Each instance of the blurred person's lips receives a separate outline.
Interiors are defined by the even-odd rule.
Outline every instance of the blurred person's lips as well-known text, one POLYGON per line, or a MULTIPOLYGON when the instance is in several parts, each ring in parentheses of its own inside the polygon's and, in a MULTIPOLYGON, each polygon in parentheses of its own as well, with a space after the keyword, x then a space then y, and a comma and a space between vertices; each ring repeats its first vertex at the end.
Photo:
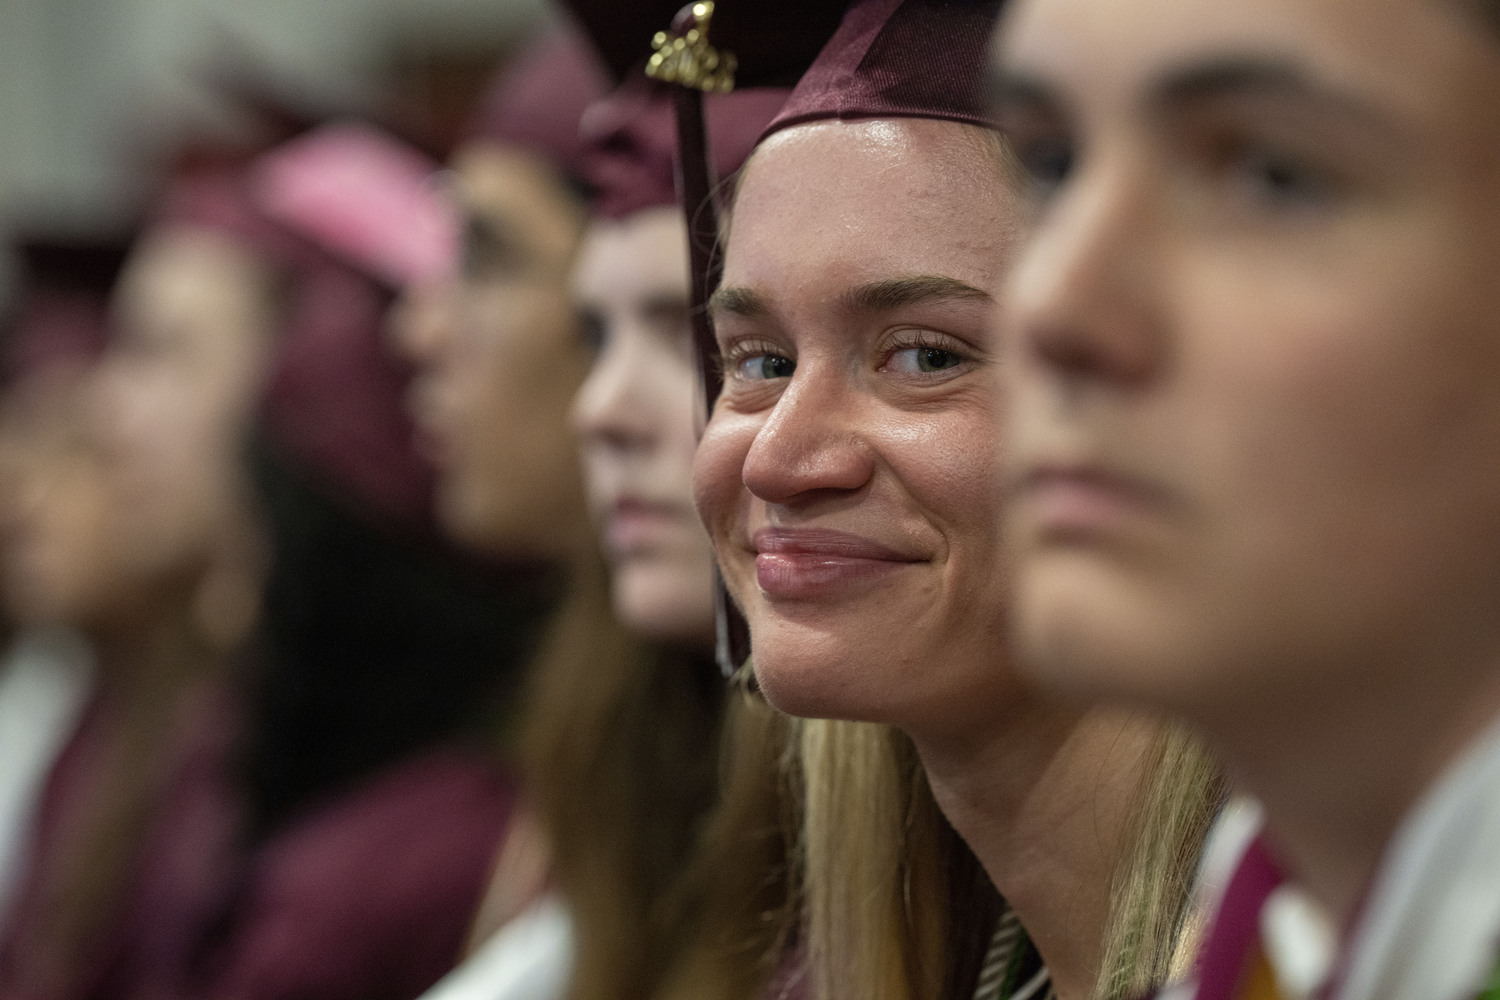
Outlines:
POLYGON ((923 557, 864 536, 831 529, 776 527, 762 527, 752 536, 752 549, 755 553, 757 581, 762 591, 771 599, 800 600, 836 598, 852 589, 884 582, 888 577, 912 566, 928 561, 923 557))
POLYGON ((604 543, 607 550, 616 557, 626 557, 650 550, 670 535, 682 530, 684 524, 696 523, 696 512, 685 503, 628 495, 617 498, 607 509, 604 521, 604 543))
POLYGON ((435 385, 430 380, 419 376, 411 381, 405 396, 406 409, 413 426, 415 448, 421 456, 441 468, 450 465, 454 459, 453 448, 443 415, 435 385))
POLYGON ((1012 484, 1009 500, 1025 520, 1028 530, 1043 538, 1079 541, 1098 538, 1117 530, 1130 520, 1165 512, 1171 505, 1171 497, 1163 487, 1146 479, 1100 463, 1074 460, 1039 460, 1026 466, 1012 484))

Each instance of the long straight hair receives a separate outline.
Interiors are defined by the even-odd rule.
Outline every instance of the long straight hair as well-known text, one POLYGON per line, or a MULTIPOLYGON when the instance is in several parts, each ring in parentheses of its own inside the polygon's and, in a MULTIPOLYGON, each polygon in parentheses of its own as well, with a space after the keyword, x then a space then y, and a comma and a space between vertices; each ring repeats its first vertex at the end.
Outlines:
MULTIPOLYGON (((914 747, 899 731, 875 724, 810 720, 801 723, 800 762, 806 789, 806 812, 801 847, 806 955, 814 1000, 851 996, 883 1000, 965 1000, 972 994, 985 951, 1003 904, 972 852, 938 810, 914 747)), ((1164 725, 1146 755, 1121 857, 1116 870, 1093 1000, 1127 1000, 1158 988, 1182 970, 1190 890, 1206 832, 1223 800, 1223 784, 1215 766, 1192 738, 1175 725, 1164 725)))
POLYGON ((689 864, 718 795, 717 751, 725 698, 722 678, 707 657, 648 643, 630 634, 613 616, 604 569, 593 559, 575 571, 571 592, 533 669, 531 694, 521 736, 521 753, 527 789, 549 843, 555 881, 567 901, 575 928, 575 954, 569 996, 574 1000, 643 1000, 654 995, 693 932, 701 895, 692 889, 689 864))

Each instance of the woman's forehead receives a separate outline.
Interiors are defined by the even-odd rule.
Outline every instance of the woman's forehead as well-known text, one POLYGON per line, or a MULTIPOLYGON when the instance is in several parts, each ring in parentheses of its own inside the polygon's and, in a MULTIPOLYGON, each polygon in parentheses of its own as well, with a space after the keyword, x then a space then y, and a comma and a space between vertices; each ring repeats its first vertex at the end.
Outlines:
POLYGON ((972 126, 915 119, 853 122, 823 122, 791 128, 770 138, 758 151, 740 185, 725 255, 725 283, 774 292, 810 281, 860 283, 919 274, 941 273, 978 286, 989 281, 1016 224, 997 159, 987 159, 972 126))

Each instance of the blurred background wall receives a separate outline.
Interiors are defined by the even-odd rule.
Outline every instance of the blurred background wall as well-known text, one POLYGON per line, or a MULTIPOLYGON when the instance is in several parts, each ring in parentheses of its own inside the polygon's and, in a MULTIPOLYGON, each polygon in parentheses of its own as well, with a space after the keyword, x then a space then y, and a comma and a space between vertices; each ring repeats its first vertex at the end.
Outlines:
MULTIPOLYGON (((85 234, 128 216, 152 174, 154 160, 181 130, 229 124, 204 81, 214 72, 247 71, 295 99, 315 104, 359 102, 412 105, 418 117, 439 118, 465 105, 484 74, 540 16, 542 0, 0 0, 0 238, 7 242, 17 230, 75 230, 85 234)), ((7 295, 9 262, 0 263, 0 305, 7 295)))

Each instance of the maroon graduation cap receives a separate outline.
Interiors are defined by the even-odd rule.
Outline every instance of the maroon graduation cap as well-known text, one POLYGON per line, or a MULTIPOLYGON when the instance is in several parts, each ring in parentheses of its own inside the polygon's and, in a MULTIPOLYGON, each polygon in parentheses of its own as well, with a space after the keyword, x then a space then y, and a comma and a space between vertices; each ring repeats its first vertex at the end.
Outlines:
POLYGON ((584 146, 579 123, 586 109, 609 92, 608 71, 588 38, 570 25, 560 25, 547 31, 500 70, 485 93, 468 130, 468 141, 482 140, 529 150, 567 174, 577 175, 584 146))
POLYGON ((126 238, 54 236, 37 233, 20 237, 14 247, 18 265, 16 302, 0 352, 0 379, 9 384, 56 365, 87 364, 104 349, 109 326, 109 296, 122 267, 129 244, 126 238))
MULTIPOLYGON (((587 111, 581 127, 585 145, 581 160, 582 178, 592 190, 592 212, 605 218, 621 219, 646 208, 680 205, 677 181, 677 136, 674 88, 636 75, 587 111)), ((723 180, 739 170, 769 123, 776 117, 790 93, 788 88, 758 87, 704 96, 703 109, 707 140, 707 155, 712 158, 712 175, 723 180)))

